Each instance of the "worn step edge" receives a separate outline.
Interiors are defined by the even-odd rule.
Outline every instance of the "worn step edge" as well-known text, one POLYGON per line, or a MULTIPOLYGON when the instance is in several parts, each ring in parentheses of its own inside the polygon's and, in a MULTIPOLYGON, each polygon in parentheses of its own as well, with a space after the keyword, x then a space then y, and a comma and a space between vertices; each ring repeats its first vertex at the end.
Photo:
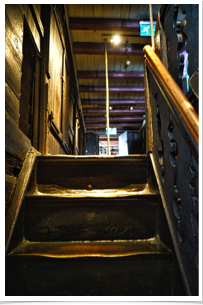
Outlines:
POLYGON ((98 241, 90 242, 92 241, 68 242, 30 242, 25 240, 17 247, 10 252, 7 256, 34 256, 56 258, 66 258, 89 257, 118 257, 151 255, 156 256, 162 255, 166 258, 171 258, 172 251, 165 245, 161 242, 158 234, 156 237, 148 239, 142 240, 125 240, 103 241, 98 241))
POLYGON ((148 184, 136 184, 138 185, 133 184, 128 186, 129 187, 114 189, 70 189, 55 185, 36 185, 34 190, 32 187, 32 190, 26 193, 26 197, 31 196, 51 196, 58 197, 79 198, 91 197, 98 198, 103 198, 134 197, 138 197, 142 198, 144 196, 154 197, 158 196, 158 193, 150 189, 148 184))
POLYGON ((75 161, 73 160, 82 161, 90 161, 94 160, 98 162, 98 160, 110 162, 113 160, 121 162, 125 162, 136 161, 141 160, 145 162, 147 161, 147 154, 140 154, 124 156, 107 156, 87 155, 71 155, 63 155, 59 154, 61 155, 45 155, 37 156, 37 160, 41 162, 45 161, 50 162, 59 160, 62 161, 75 161))

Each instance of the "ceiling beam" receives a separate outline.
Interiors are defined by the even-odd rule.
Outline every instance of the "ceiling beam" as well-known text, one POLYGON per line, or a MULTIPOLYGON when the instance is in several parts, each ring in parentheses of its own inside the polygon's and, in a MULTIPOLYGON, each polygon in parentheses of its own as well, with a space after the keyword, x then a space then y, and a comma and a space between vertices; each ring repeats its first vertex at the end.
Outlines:
MULTIPOLYGON (((131 116, 132 115, 137 115, 135 114, 140 113, 144 114, 145 113, 145 109, 144 107, 140 107, 138 108, 134 108, 133 110, 125 109, 117 109, 109 110, 110 115, 114 114, 117 115, 121 114, 122 115, 127 114, 131 116)), ((106 114, 106 109, 104 108, 83 108, 83 114, 106 114)))
MULTIPOLYGON (((126 54, 126 45, 125 43, 117 45, 116 47, 111 44, 107 43, 107 54, 110 55, 121 55, 138 56, 143 56, 143 49, 145 45, 146 44, 135 44, 129 43, 128 46, 128 51, 126 54)), ((80 54, 99 55, 104 55, 105 53, 104 43, 82 42, 73 42, 73 53, 76 54, 80 54)))
MULTIPOLYGON (((111 123, 110 121, 110 127, 125 127, 136 128, 140 128, 142 125, 142 123, 131 123, 113 122, 111 123)), ((106 122, 86 122, 85 125, 85 127, 106 127, 106 122)))
MULTIPOLYGON (((106 134, 106 129, 102 128, 90 128, 92 127, 86 129, 86 133, 101 133, 106 134)), ((119 133, 123 133, 125 131, 136 133, 139 131, 139 128, 133 129, 129 127, 121 129, 123 127, 118 128, 120 129, 117 128, 117 134, 119 133)), ((112 136, 110 136, 110 141, 112 138, 112 136)))
MULTIPOLYGON (((124 71, 126 72, 120 71, 108 71, 108 78, 136 78, 134 79, 140 78, 144 79, 144 72, 142 71, 124 71)), ((105 72, 106 71, 77 71, 77 78, 80 79, 102 79, 106 77, 105 72)))
MULTIPOLYGON (((113 100, 109 100, 109 104, 112 106, 121 105, 119 106, 126 105, 134 105, 134 106, 138 104, 144 106, 145 104, 145 98, 140 98, 138 99, 131 99, 113 100)), ((81 99, 81 104, 84 105, 101 105, 105 106, 106 104, 106 100, 102 99, 81 99)))
POLYGON ((69 18, 69 28, 72 30, 100 30, 117 31, 115 32, 121 31, 125 31, 137 33, 140 33, 140 29, 139 22, 140 20, 119 19, 114 19, 94 18, 69 18))
MULTIPOLYGON (((112 122, 126 121, 128 122, 133 121, 131 122, 139 121, 143 121, 145 118, 142 116, 117 116, 113 117, 109 117, 109 121, 112 122)), ((102 121, 100 122, 104 121, 104 122, 106 121, 106 117, 104 116, 86 116, 84 117, 85 123, 88 121, 94 121, 92 122, 98 121, 102 121)))
MULTIPOLYGON (((109 87, 109 92, 144 92, 144 87, 138 86, 116 86, 112 87, 109 87)), ((106 92, 106 86, 86 86, 80 85, 79 87, 79 91, 80 93, 85 92, 106 92)))

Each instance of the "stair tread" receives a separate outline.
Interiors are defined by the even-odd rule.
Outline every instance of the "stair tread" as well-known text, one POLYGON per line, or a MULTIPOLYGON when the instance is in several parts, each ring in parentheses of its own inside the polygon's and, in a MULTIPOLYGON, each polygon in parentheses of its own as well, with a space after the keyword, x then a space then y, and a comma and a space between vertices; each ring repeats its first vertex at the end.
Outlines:
POLYGON ((41 155, 37 157, 38 160, 43 161, 52 161, 62 160, 66 161, 71 160, 76 160, 80 161, 84 160, 85 161, 96 160, 96 161, 100 160, 107 161, 111 161, 113 160, 121 162, 123 161, 140 160, 146 161, 147 159, 147 154, 139 154, 124 156, 108 156, 90 155, 67 155, 58 154, 54 155, 41 155))
POLYGON ((27 192, 26 196, 48 196, 46 197, 55 196, 59 197, 78 198, 93 197, 99 198, 103 198, 126 197, 132 197, 136 196, 137 198, 140 197, 147 196, 152 197, 157 196, 156 192, 150 189, 148 184, 136 184, 128 185, 130 186, 124 188, 110 189, 71 189, 60 186, 48 184, 44 185, 37 185, 34 191, 28 192, 27 192))
POLYGON ((156 237, 148 239, 140 240, 126 240, 104 241, 99 241, 59 242, 30 242, 25 240, 18 246, 9 253, 9 256, 39 256, 57 258, 89 257, 118 257, 148 255, 162 255, 167 258, 171 257, 171 250, 165 245, 161 242, 158 234, 156 237))

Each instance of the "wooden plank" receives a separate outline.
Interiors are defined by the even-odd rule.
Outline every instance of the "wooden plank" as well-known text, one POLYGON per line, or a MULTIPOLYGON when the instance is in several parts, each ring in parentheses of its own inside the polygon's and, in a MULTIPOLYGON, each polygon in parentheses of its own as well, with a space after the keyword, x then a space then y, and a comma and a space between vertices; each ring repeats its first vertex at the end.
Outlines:
POLYGON ((121 4, 113 4, 112 9, 111 19, 112 18, 119 18, 117 19, 121 18, 121 4))
POLYGON ((103 18, 111 18, 112 16, 112 9, 113 5, 111 4, 103 4, 103 18))
POLYGON ((94 4, 85 4, 83 5, 84 9, 84 17, 87 18, 93 18, 94 16, 94 4))
POLYGON ((50 71, 52 76, 50 80, 48 96, 48 105, 49 113, 52 111, 54 115, 54 122, 59 128, 61 125, 61 96, 62 68, 63 48, 57 25, 53 13, 52 14, 51 19, 50 40, 50 47, 51 45, 49 58, 50 60, 49 65, 50 63, 50 71))
POLYGON ((97 56, 93 55, 87 55, 87 63, 88 71, 94 71, 95 69, 95 57, 97 56))
POLYGON ((31 143, 29 139, 16 127, 16 125, 15 121, 11 118, 7 112, 6 111, 5 120, 5 151, 9 153, 18 159, 22 161, 24 160, 27 150, 31 147, 31 143))
POLYGON ((101 4, 94 4, 94 18, 102 18, 103 14, 103 5, 101 4))
POLYGON ((80 59, 81 55, 76 55, 74 56, 75 58, 75 62, 77 69, 77 70, 81 70, 81 60, 80 59))
MULTIPOLYGON (((100 71, 104 71, 105 69, 105 56, 103 55, 96 55, 95 58, 95 70, 98 71, 96 70, 100 71)), ((108 58, 110 58, 109 55, 108 58)))
MULTIPOLYGON (((26 81, 28 85, 32 84, 33 76, 33 71, 31 67, 32 64, 28 62, 28 60, 26 55, 25 53, 23 57, 22 70, 22 78, 25 77, 25 79, 21 80, 22 81, 26 81), (25 76, 26 74, 26 77, 25 76)), ((28 54, 28 58, 30 55, 31 54, 28 54)))
POLYGON ((19 127, 22 132, 28 137, 29 137, 30 126, 27 121, 26 122, 23 118, 19 120, 19 127))
MULTIPOLYGON (((48 103, 47 107, 49 114, 53 112, 54 119, 54 123, 60 130, 61 124, 61 101, 62 85, 61 87, 62 79, 62 68, 63 48, 58 28, 54 14, 53 10, 51 13, 50 32, 50 40, 49 44, 51 47, 49 51, 49 66, 50 70, 51 78, 49 82, 48 99, 48 103)), ((48 122, 47 135, 47 143, 46 152, 52 154, 60 154, 60 146, 59 144, 50 131, 50 122, 48 122)))
POLYGON ((15 123, 16 124, 18 124, 19 118, 19 100, 14 93, 8 84, 5 81, 5 109, 9 115, 10 116, 11 116, 15 123))
POLYGON ((14 160, 13 156, 12 156, 6 152, 5 153, 5 173, 9 175, 13 176, 13 158, 14 160))
POLYGON ((20 103, 20 115, 19 120, 23 119, 24 120, 28 123, 29 123, 30 117, 30 109, 31 107, 29 103, 28 104, 29 100, 28 99, 28 103, 27 100, 22 96, 20 103))
POLYGON ((122 4, 121 9, 121 19, 128 19, 129 15, 130 8, 130 4, 122 4))
MULTIPOLYGON (((128 79, 123 79, 121 85, 122 86, 127 86, 128 82, 128 79)), ((125 95, 125 93, 121 92, 119 96, 119 98, 122 98, 123 99, 125 95)))
POLYGON ((111 71, 115 71, 115 65, 116 55, 110 55, 112 56, 108 56, 108 70, 111 71))
POLYGON ((10 5, 6 4, 5 7, 5 80, 17 97, 20 98, 21 73, 22 59, 22 44, 23 22, 23 11, 21 5, 10 5))
POLYGON ((39 32, 35 22, 32 14, 30 9, 28 5, 23 5, 24 9, 25 16, 30 32, 31 35, 35 44, 36 49, 39 54, 41 51, 41 40, 39 32))
POLYGON ((34 94, 33 117, 34 115, 33 122, 33 131, 32 144, 38 151, 39 147, 39 103, 40 85, 40 63, 40 59, 37 55, 35 61, 35 67, 34 90, 34 94))
POLYGON ((59 34, 61 39, 61 42, 64 49, 65 47, 65 42, 63 33, 63 29, 60 18, 58 10, 56 4, 54 7, 54 12, 55 16, 58 29, 59 34))
POLYGON ((40 32, 41 36, 44 37, 44 29, 43 25, 41 21, 40 12, 40 5, 32 4, 31 3, 30 7, 33 14, 33 16, 40 32))
POLYGON ((17 182, 17 178, 12 175, 5 174, 5 202, 6 206, 8 205, 9 201, 9 200, 11 197, 13 193, 17 182))
MULTIPOLYGON (((85 18, 93 18, 94 16, 94 4, 84 4, 84 14, 85 18)), ((89 31, 84 30, 86 31, 84 31, 86 39, 85 41, 95 41, 94 34, 95 32, 93 31, 92 30, 90 34, 89 31)))
POLYGON ((85 16, 84 15, 83 4, 68 4, 69 17, 77 17, 81 18, 85 16))
MULTIPOLYGON (((30 84, 27 83, 27 79, 25 74, 25 77, 23 74, 22 81, 22 89, 20 101, 24 103, 24 102, 28 104, 30 106, 32 94, 32 87, 31 89, 30 84)), ((26 112, 22 110, 24 109, 19 109, 21 114, 21 110, 25 113, 26 112)), ((20 108, 22 108, 21 106, 20 108)))

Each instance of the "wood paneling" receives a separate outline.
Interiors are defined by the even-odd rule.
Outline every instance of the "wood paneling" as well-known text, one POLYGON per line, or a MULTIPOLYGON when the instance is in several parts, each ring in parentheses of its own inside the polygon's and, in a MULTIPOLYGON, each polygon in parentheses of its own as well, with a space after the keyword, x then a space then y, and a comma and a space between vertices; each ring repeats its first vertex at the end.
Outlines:
MULTIPOLYGON (((92 5, 94 14, 92 17, 97 18, 115 18, 136 19, 145 19, 149 20, 149 5, 147 4, 93 4, 95 5, 89 4, 70 4, 68 5, 69 9, 69 16, 75 18, 84 18, 85 16, 85 11, 88 6, 92 5)), ((157 18, 157 14, 159 10, 161 5, 159 4, 153 4, 153 16, 155 20, 157 18)))
POLYGON ((38 32, 37 26, 34 19, 30 9, 28 5, 23 5, 24 9, 24 12, 27 24, 28 24, 30 31, 33 37, 34 43, 35 41, 36 48, 39 53, 41 52, 40 37, 39 30, 38 32))
POLYGON ((22 50, 23 28, 23 10, 21 5, 14 5, 6 4, 5 7, 5 80, 17 97, 20 98, 21 73, 22 59, 22 50))
POLYGON ((24 23, 23 52, 22 73, 21 84, 21 91, 20 104, 20 108, 19 127, 24 134, 32 141, 33 131, 33 120, 34 98, 34 92, 35 82, 34 77, 35 79, 35 65, 36 49, 27 23, 24 23))
POLYGON ((7 83, 5 81, 5 110, 7 111, 8 115, 10 115, 14 121, 17 126, 18 126, 19 114, 19 101, 18 99, 7 83))
POLYGON ((6 152, 7 152, 14 156, 18 159, 22 161, 24 160, 25 155, 27 151, 31 146, 31 143, 29 139, 25 136, 23 132, 21 132, 17 127, 16 129, 16 124, 14 120, 6 113, 5 120, 5 127, 6 125, 5 132, 5 148, 6 152))
MULTIPOLYGON (((59 130, 61 129, 61 109, 62 87, 62 74, 63 52, 63 47, 54 13, 52 10, 51 16, 50 35, 50 39, 49 62, 50 73, 51 77, 49 81, 48 102, 48 110, 50 114, 52 110, 54 118, 54 123, 59 130)), ((60 154, 60 145, 55 139, 50 132, 48 132, 47 139, 47 152, 53 154, 60 154)))

